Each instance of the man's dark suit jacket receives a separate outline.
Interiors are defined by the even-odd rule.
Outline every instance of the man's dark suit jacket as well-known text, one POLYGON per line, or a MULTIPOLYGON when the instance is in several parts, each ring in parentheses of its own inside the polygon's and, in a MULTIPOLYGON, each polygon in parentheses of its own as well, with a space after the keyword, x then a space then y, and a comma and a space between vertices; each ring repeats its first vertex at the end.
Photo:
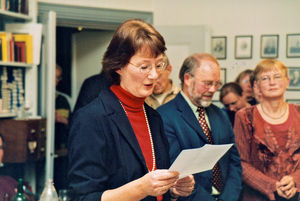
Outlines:
POLYGON ((76 102, 73 112, 74 113, 80 108, 86 105, 96 98, 97 98, 101 90, 109 88, 111 84, 110 83, 106 77, 105 73, 103 71, 99 74, 97 74, 90 77, 85 80, 82 85, 76 102))
MULTIPOLYGON (((165 132, 168 138, 170 148, 169 152, 171 161, 172 163, 178 155, 183 149, 198 148, 203 146, 209 143, 200 125, 191 108, 183 97, 180 92, 175 98, 175 99, 163 105, 157 109, 163 120, 165 132)), ((222 173, 222 178, 224 182, 224 190, 218 198, 225 201, 235 201, 238 199, 241 189, 241 176, 242 170, 239 155, 235 145, 220 159, 219 163, 222 173)), ((234 134, 227 115, 216 106, 212 105, 206 109, 213 137, 214 144, 224 144, 235 143, 234 134)), ((208 201, 213 201, 215 197, 211 196, 212 184, 212 171, 207 171, 205 172, 194 175, 196 183, 194 192, 185 200, 201 201, 199 200, 208 201)))
MULTIPOLYGON (((116 188, 141 177, 145 175, 148 171, 141 149, 130 123, 119 101, 110 89, 106 89, 101 91, 98 97, 94 101, 78 110, 73 117, 70 130, 69 141, 69 187, 73 190, 74 196, 72 200, 77 201, 81 200, 88 201, 100 201, 102 193, 106 190, 116 188)), ((155 152, 157 169, 168 169, 170 165, 168 143, 164 131, 160 115, 153 109, 149 106, 145 105, 147 116, 152 134, 155 152)), ((143 201, 155 201, 156 197, 147 196, 143 201)), ((169 194, 164 194, 164 200, 169 201, 169 194)))

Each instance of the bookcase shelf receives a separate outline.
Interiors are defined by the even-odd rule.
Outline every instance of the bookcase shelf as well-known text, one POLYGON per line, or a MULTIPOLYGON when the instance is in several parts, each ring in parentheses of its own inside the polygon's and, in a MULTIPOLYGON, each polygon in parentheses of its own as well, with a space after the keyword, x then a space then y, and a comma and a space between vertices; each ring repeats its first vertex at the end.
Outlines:
POLYGON ((14 112, 10 113, 0 113, 0 118, 7 118, 16 117, 16 113, 14 112))
POLYGON ((7 18, 18 19, 26 20, 27 21, 31 21, 32 19, 33 18, 28 15, 14 12, 5 10, 4 9, 0 9, 0 16, 3 16, 7 18))
POLYGON ((36 65, 30 64, 29 64, 18 62, 1 62, 0 60, 0 68, 1 66, 10 67, 18 67, 31 68, 35 66, 36 65))
MULTIPOLYGON (((24 53, 23 51, 18 55, 22 54, 21 60, 12 61, 11 57, 3 61, 0 61, 0 73, 2 78, 1 82, 0 95, 1 93, 0 116, 1 120, 4 118, 13 118, 18 116, 20 114, 16 112, 25 105, 25 103, 31 104, 30 113, 36 116, 37 110, 37 92, 38 94, 37 87, 38 71, 37 64, 31 61, 27 63, 27 56, 24 63, 23 58, 24 53), (6 94, 11 93, 11 96, 6 94), (9 104, 10 102, 10 106, 6 106, 9 104)), ((4 9, 3 4, 1 4, 0 13, 0 32, 7 33, 27 34, 31 35, 30 32, 34 32, 34 30, 27 27, 26 28, 27 24, 35 24, 36 20, 35 18, 37 11, 37 4, 36 0, 25 0, 26 7, 24 11, 23 8, 10 8, 13 10, 8 10, 4 9), (14 24, 18 25, 16 30, 12 31, 7 28, 7 25, 12 25, 14 24), (21 10, 26 13, 21 13, 14 10, 13 9, 21 10), (18 32, 19 28, 22 32, 18 32)), ((18 46, 19 49, 25 46, 18 46)), ((9 52, 7 54, 9 57, 9 52)))

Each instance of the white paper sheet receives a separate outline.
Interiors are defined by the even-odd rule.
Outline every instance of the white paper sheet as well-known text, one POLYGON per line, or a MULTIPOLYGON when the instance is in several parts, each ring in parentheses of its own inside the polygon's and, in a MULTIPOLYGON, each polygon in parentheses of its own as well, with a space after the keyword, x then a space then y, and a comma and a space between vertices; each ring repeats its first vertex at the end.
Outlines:
POLYGON ((182 150, 182 151, 178 156, 169 169, 170 170, 178 171, 180 174, 179 178, 182 178, 188 176, 188 175, 203 172, 212 169, 213 167, 217 162, 230 148, 233 144, 229 144, 217 145, 206 144, 206 145, 200 148, 182 150))

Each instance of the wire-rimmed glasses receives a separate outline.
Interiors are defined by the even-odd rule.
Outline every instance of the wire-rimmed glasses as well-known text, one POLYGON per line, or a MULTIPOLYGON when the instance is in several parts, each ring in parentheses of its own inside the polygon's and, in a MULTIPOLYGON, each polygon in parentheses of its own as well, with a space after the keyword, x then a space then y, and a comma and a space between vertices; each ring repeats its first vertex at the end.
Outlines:
POLYGON ((139 69, 140 72, 144 74, 148 74, 153 68, 154 65, 157 72, 159 72, 163 71, 166 67, 167 65, 165 64, 167 63, 162 61, 158 63, 153 65, 154 64, 145 64, 137 65, 130 62, 128 63, 139 69))

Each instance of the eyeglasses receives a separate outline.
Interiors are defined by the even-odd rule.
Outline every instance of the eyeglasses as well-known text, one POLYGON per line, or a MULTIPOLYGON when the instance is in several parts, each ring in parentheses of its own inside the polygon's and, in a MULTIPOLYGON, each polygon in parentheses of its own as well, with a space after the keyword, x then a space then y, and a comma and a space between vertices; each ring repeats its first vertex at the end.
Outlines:
POLYGON ((277 74, 272 77, 272 76, 265 75, 260 78, 261 83, 263 84, 267 84, 272 80, 277 81, 275 82, 280 81, 283 79, 283 76, 279 74, 277 74))
POLYGON ((137 65, 130 62, 128 63, 139 69, 140 72, 144 74, 148 74, 152 69, 154 65, 155 67, 156 71, 159 72, 163 71, 166 67, 166 65, 167 67, 166 62, 160 62, 156 64, 155 65, 149 64, 145 64, 137 65))
POLYGON ((246 84, 250 82, 250 80, 249 79, 245 79, 241 81, 243 84, 246 84))
POLYGON ((211 81, 201 81, 201 82, 207 90, 208 89, 209 89, 213 86, 217 89, 223 84, 219 81, 215 82, 211 81))

